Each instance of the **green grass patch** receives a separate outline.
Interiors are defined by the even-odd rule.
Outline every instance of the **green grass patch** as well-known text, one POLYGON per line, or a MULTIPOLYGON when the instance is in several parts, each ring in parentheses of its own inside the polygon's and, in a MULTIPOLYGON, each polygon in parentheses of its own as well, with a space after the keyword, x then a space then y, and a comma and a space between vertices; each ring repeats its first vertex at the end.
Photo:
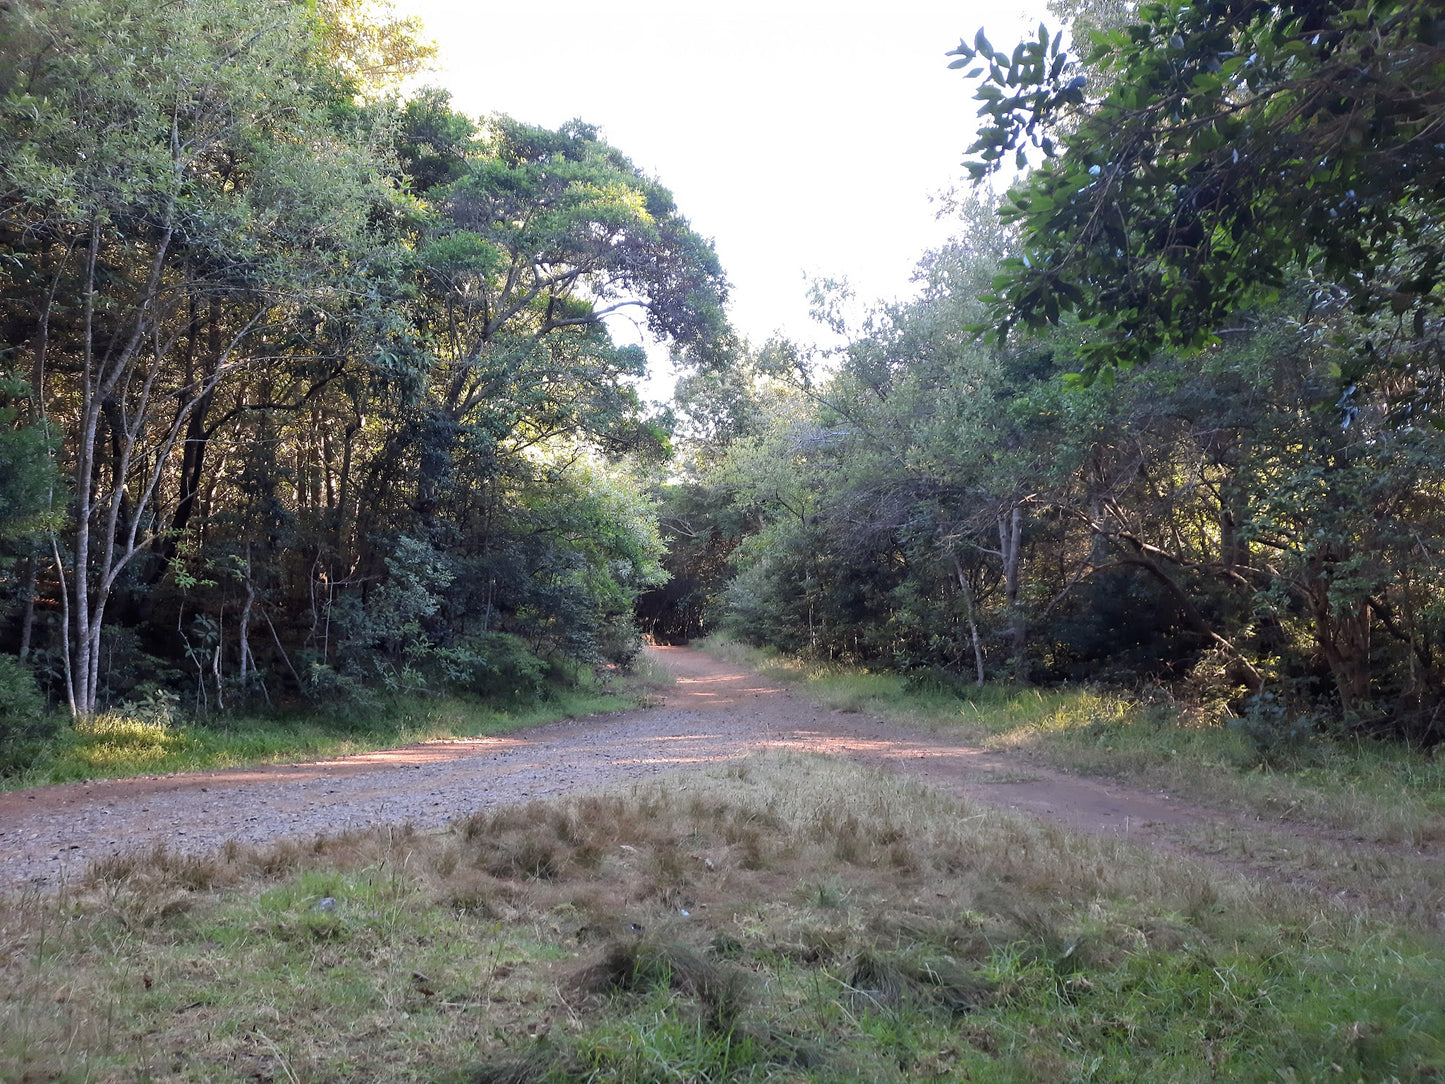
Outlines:
POLYGON ((161 851, 108 860, 60 896, 20 895, 0 909, 0 1064, 11 1079, 89 1080, 562 1082, 727 1081, 1426 1080, 1445 1072, 1445 976, 1438 937, 1318 910, 1308 900, 1107 840, 1085 839, 825 758, 776 756, 617 791, 485 812, 437 833, 384 830, 200 856, 161 851))
POLYGON ((556 688, 546 700, 496 704, 458 697, 397 698, 345 711, 310 711, 305 713, 225 716, 203 721, 182 719, 164 704, 149 704, 111 711, 67 725, 45 753, 25 772, 0 780, 4 789, 95 779, 206 770, 338 756, 435 739, 498 734, 566 718, 635 707, 646 697, 642 682, 616 679, 556 688))

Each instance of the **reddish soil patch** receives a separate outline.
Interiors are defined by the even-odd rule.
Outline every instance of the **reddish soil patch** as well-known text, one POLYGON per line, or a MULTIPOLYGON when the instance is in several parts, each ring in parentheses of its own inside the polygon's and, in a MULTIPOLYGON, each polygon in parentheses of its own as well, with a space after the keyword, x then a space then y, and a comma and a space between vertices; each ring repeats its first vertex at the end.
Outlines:
POLYGON ((1117 835, 1140 843, 1180 850, 1177 831, 1221 815, 1155 793, 1049 771, 1027 762, 867 718, 817 708, 749 671, 684 648, 656 648, 653 656, 678 677, 659 707, 567 721, 504 737, 440 741, 320 762, 46 787, 0 794, 0 890, 30 885, 49 887, 78 879, 87 863, 102 856, 162 844, 194 852, 234 841, 247 845, 384 823, 434 826, 489 806, 526 801, 781 749, 842 756, 907 772, 926 783, 985 803, 1013 808, 1082 832, 1117 835))

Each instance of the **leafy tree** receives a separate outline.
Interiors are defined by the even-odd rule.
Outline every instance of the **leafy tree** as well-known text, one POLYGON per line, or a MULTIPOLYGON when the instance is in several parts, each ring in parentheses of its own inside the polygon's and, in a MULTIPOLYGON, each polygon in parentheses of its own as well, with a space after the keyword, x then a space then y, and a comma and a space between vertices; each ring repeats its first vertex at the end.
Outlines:
POLYGON ((361 249, 367 209, 380 200, 368 192, 368 154, 330 127, 304 8, 213 0, 178 6, 145 1, 82 3, 61 5, 11 4, 0 10, 0 126, 0 237, 16 302, 6 315, 32 357, 32 383, 65 429, 75 508, 64 594, 66 686, 74 712, 89 713, 97 707, 101 639, 108 604, 128 566, 162 536, 175 500, 185 501, 186 486, 175 487, 174 464, 195 441, 192 421, 204 414, 218 390, 254 359, 249 347, 292 317, 300 305, 337 295, 361 249))
POLYGON ((62 485, 52 457, 54 443, 41 425, 35 424, 29 387, 24 382, 0 377, 0 615, 8 619, 13 613, 6 597, 16 593, 20 617, 18 648, 22 658, 30 653, 35 619, 35 599, 44 532, 61 525, 65 501, 62 485))
POLYGON ((0 568, 0 601, 25 598, 21 650, 36 630, 43 674, 80 715, 142 683, 194 681, 198 708, 289 692, 363 694, 368 682, 418 688, 444 681, 481 691, 535 691, 551 660, 625 660, 638 646, 629 624, 634 595, 660 579, 655 511, 628 470, 667 454, 671 417, 648 415, 631 386, 646 358, 610 339, 607 316, 633 312, 695 368, 725 364, 731 345, 722 310, 727 288, 710 243, 691 230, 667 191, 579 121, 556 131, 459 115, 439 90, 395 99, 395 81, 429 58, 418 24, 371 0, 21 3, 0 4, 0 363, 28 377, 30 400, 6 385, 0 408, 0 541, 50 529, 44 553, 27 552, 19 578, 0 568), (45 474, 52 455, 67 484, 45 474), (51 518, 34 517, 42 489, 51 518))
POLYGON ((449 92, 438 88, 424 88, 415 96, 402 104, 397 120, 396 151, 398 160, 413 191, 424 195, 458 180, 465 171, 468 158, 475 150, 473 142, 478 132, 477 125, 470 119, 451 108, 449 92))
POLYGON ((1445 113, 1445 20, 1432 0, 1310 0, 1273 4, 1250 0, 1166 1, 1141 5, 1133 24, 1098 35, 1080 65, 1045 28, 1008 54, 996 51, 982 34, 959 44, 955 66, 975 65, 984 122, 967 168, 982 177, 1037 148, 1044 161, 1009 197, 1003 216, 1022 226, 1022 252, 1003 267, 994 314, 999 332, 1057 322, 1069 311, 1102 332, 1085 346, 1083 358, 1090 370, 1144 362, 1160 347, 1193 347, 1209 342, 1236 310, 1267 300, 1300 273, 1314 279, 1316 303, 1342 297, 1356 313, 1374 318, 1357 357, 1346 365, 1346 386, 1371 373, 1380 390, 1406 404, 1439 397, 1438 333, 1445 297, 1440 287, 1445 244, 1439 225, 1445 189, 1445 156, 1440 153, 1445 113), (1090 99, 1089 70, 1105 73, 1106 91, 1090 99), (1371 372, 1383 353, 1395 362, 1393 380, 1371 372))
POLYGON ((313 0, 315 19, 310 25, 311 36, 317 45, 322 70, 335 85, 338 94, 365 97, 384 95, 392 91, 398 79, 419 73, 437 55, 435 43, 425 40, 421 20, 415 16, 399 17, 391 0, 313 0))

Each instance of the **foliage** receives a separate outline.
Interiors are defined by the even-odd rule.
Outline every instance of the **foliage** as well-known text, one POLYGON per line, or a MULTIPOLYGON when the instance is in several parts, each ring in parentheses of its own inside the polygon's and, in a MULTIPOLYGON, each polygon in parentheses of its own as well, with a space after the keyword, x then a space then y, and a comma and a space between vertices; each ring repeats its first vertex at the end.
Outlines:
POLYGON ((37 687, 33 671, 11 655, 0 653, 0 777, 23 771, 41 755, 45 745, 58 731, 58 720, 48 712, 44 699, 37 687))
POLYGON ((0 7, 0 318, 7 371, 25 372, 30 390, 6 384, 0 408, 1 535, 24 543, 24 558, 0 580, 0 642, 40 659, 48 691, 82 719, 152 687, 169 688, 202 715, 339 697, 360 703, 381 692, 490 688, 510 696, 539 695, 557 672, 627 661, 639 647, 630 614, 635 595, 661 578, 655 511, 633 479, 668 453, 670 418, 648 415, 631 384, 646 368, 642 350, 613 343, 605 317, 631 311, 694 365, 724 366, 732 346, 722 309, 727 287, 711 245, 691 229, 667 190, 579 120, 552 131, 501 117, 463 117, 440 90, 398 91, 431 55, 416 21, 362 0, 83 3, 60 6, 26 2, 0 7))
MULTIPOLYGON (((1088 383, 1077 376, 1111 332, 1073 320, 987 344, 965 330, 988 316, 979 297, 1016 248, 990 224, 991 207, 962 203, 961 238, 920 265, 921 296, 913 302, 880 310, 856 333, 830 376, 794 370, 795 400, 746 436, 719 441, 702 461, 704 484, 725 501, 748 535, 733 546, 723 626, 759 644, 873 665, 1030 681, 1173 682, 1230 703, 1239 715, 1263 695, 1303 730, 1392 736, 1427 745, 1441 741, 1442 585, 1439 562, 1445 445, 1440 430, 1403 419, 1399 400, 1339 394, 1339 381, 1377 325, 1338 301, 1310 304, 1315 283, 1293 279, 1274 304, 1239 313, 1206 352, 1160 351, 1148 366, 1088 383)), ((1374 375, 1406 396, 1409 389, 1378 365, 1374 375)))
POLYGON ((399 17, 391 0, 318 0, 315 6, 318 19, 314 35, 318 43, 325 68, 336 82, 338 92, 362 97, 388 92, 398 79, 419 73, 436 55, 436 45, 423 39, 424 29, 417 16, 399 17))
POLYGON ((38 533, 54 520, 52 500, 57 480, 50 455, 51 449, 43 428, 34 424, 25 424, 18 404, 28 399, 30 388, 22 382, 0 378, 0 546, 18 541, 38 533))
POLYGON ((1309 0, 1275 5, 1244 0, 1168 1, 1140 5, 1132 24, 1098 34, 1082 62, 1069 58, 1046 28, 1005 55, 980 34, 958 46, 954 67, 976 64, 983 121, 968 169, 983 177, 1014 157, 1022 167, 1032 146, 1045 161, 1007 200, 1003 216, 1023 227, 1022 252, 1004 266, 994 311, 999 333, 1056 322, 1068 311, 1101 332, 1082 352, 1089 370, 1142 363, 1158 348, 1208 344, 1238 310, 1268 299, 1303 273, 1314 282, 1316 303, 1342 297, 1372 328, 1344 385, 1356 384, 1387 354, 1406 388, 1385 389, 1398 396, 1438 397, 1437 326, 1442 316, 1440 202, 1445 186, 1439 124, 1445 103, 1445 23, 1428 0, 1309 0), (1103 71, 1108 86, 1096 100, 1089 97, 1089 71, 1103 71))

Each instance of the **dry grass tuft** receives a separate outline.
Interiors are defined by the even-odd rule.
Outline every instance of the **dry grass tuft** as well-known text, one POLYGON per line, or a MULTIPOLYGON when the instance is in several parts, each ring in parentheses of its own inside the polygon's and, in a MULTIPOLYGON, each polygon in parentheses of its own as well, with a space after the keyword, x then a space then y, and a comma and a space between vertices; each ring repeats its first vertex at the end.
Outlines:
POLYGON ((966 969, 945 956, 920 960, 866 948, 856 956, 850 966, 845 981, 851 1001, 856 1009, 896 1009, 911 1006, 937 1007, 955 1015, 974 1010, 985 1004, 994 994, 997 984, 978 972, 966 969))
POLYGON ((198 855, 173 850, 163 843, 150 848, 134 850, 96 860, 87 869, 82 883, 89 888, 125 886, 137 891, 163 891, 177 888, 191 891, 206 890, 236 883, 240 873, 225 855, 198 855))
POLYGON ((612 993, 646 993, 655 989, 667 989, 695 999, 701 1010, 701 1019, 710 1027, 724 1034, 735 1030, 751 1000, 751 982, 749 974, 737 966, 710 957, 708 953, 681 940, 651 937, 611 941, 596 960, 573 975, 569 986, 579 994, 593 996, 612 993))

